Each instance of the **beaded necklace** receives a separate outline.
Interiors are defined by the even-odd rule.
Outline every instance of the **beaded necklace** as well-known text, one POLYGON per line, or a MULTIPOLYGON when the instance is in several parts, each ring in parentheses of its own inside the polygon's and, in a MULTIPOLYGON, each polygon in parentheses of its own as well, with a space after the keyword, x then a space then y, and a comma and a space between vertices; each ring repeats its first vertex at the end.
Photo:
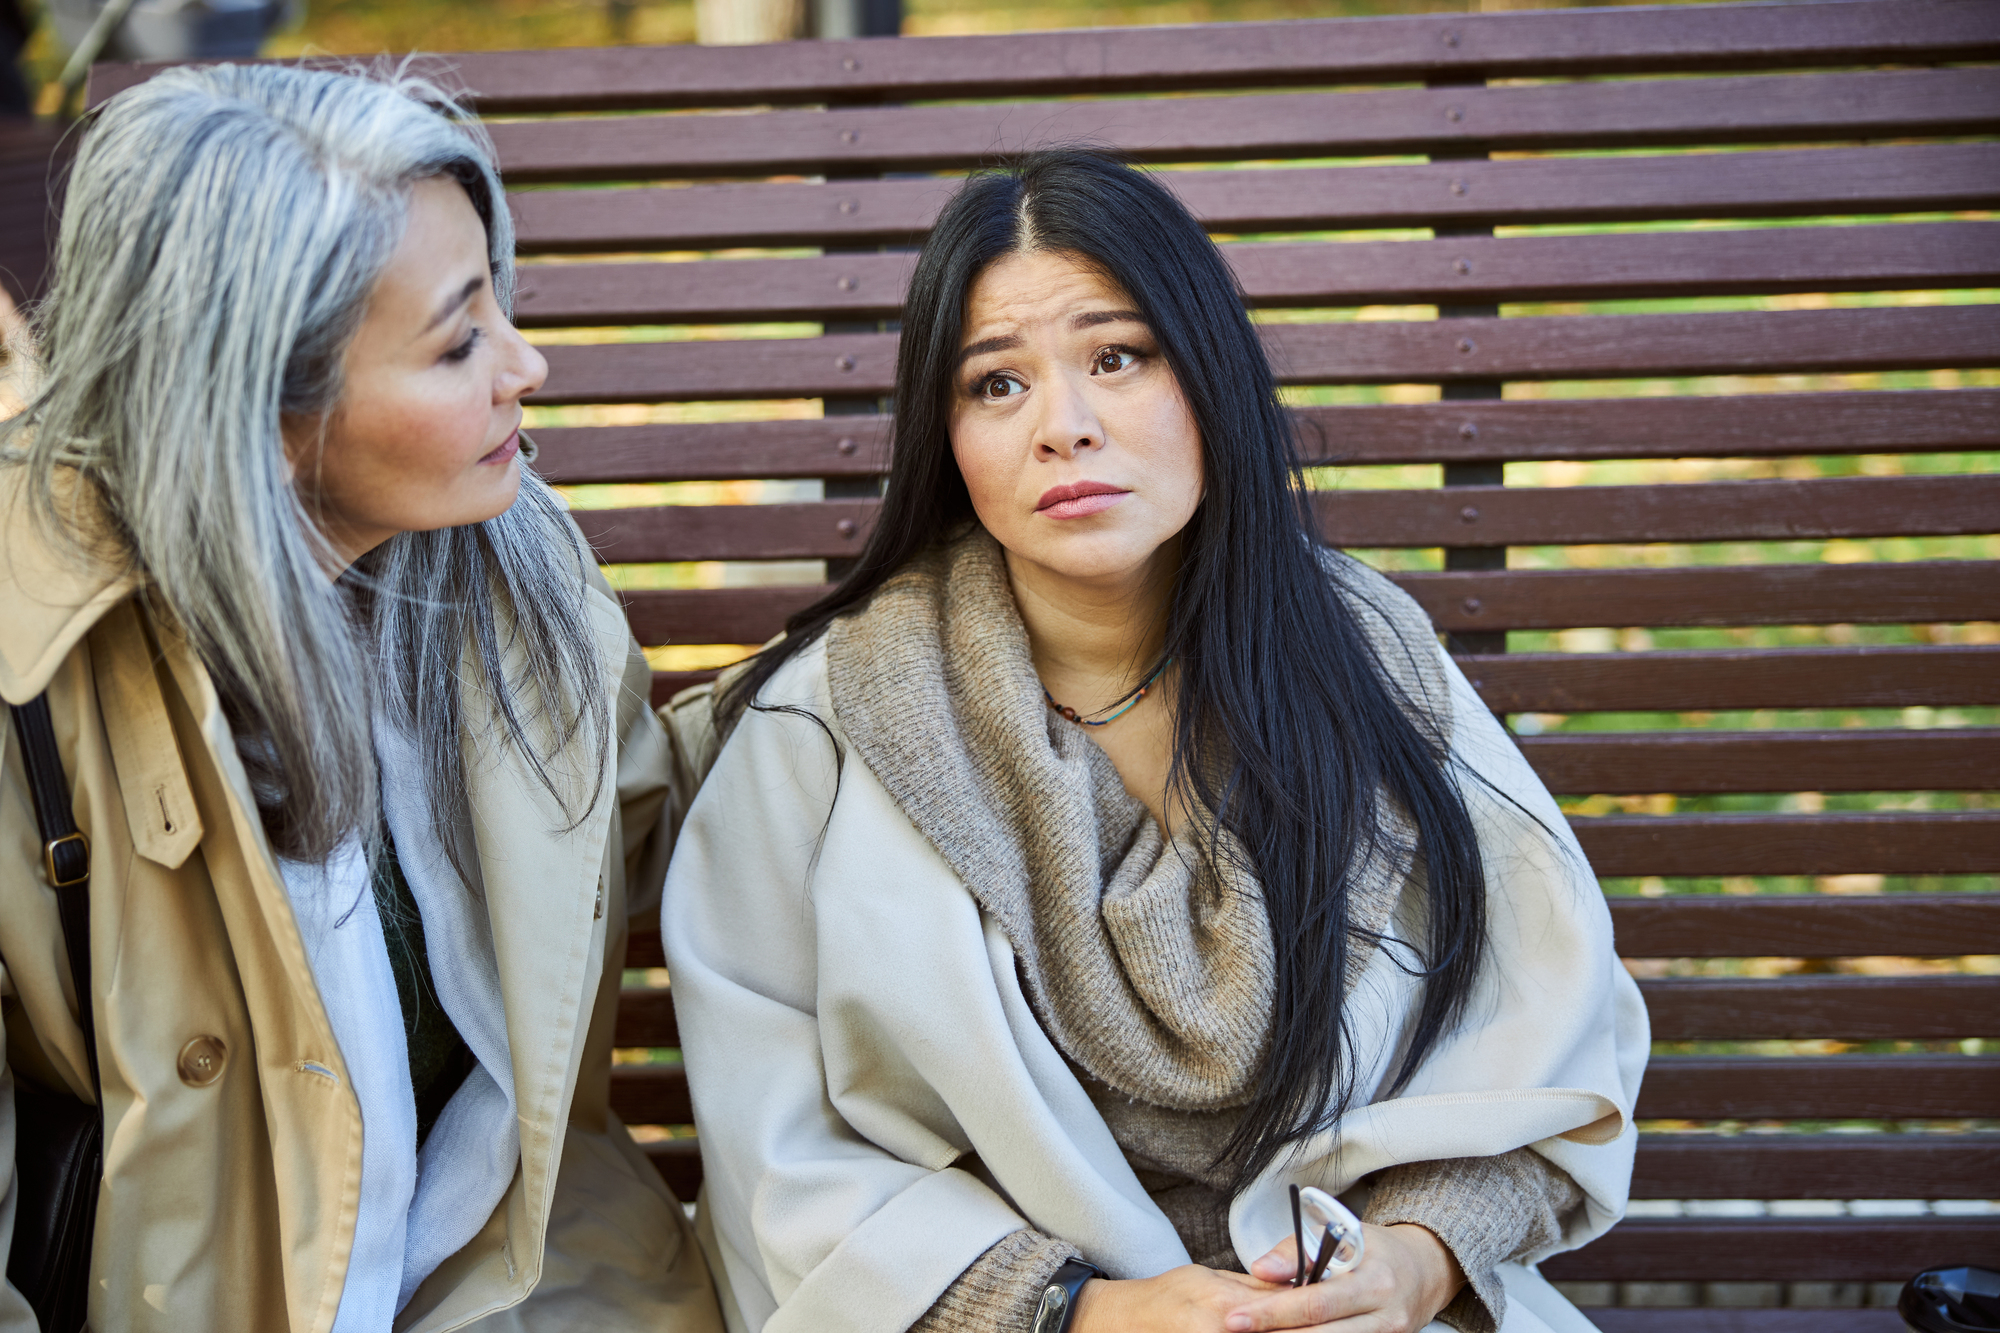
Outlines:
POLYGON ((1058 703, 1044 686, 1043 693, 1049 707, 1070 722, 1085 726, 1098 727, 1109 725, 1134 707, 1145 697, 1159 677, 1175 659, 1169 658, 1162 662, 1137 689, 1103 709, 1095 710, 1100 713, 1109 711, 1109 715, 1096 720, 1078 713, 1075 709, 1058 703))

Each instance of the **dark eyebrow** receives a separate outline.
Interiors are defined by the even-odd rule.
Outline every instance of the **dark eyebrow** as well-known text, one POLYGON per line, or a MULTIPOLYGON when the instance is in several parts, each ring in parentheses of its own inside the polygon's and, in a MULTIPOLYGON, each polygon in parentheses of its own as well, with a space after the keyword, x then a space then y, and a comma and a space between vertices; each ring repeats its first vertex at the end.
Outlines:
POLYGON ((483 285, 486 280, 483 275, 469 280, 438 309, 422 332, 428 333, 449 318, 473 296, 483 285))
POLYGON ((1021 346, 1021 340, 1016 336, 1006 335, 986 339, 970 344, 960 351, 954 363, 954 370, 960 367, 968 360, 976 356, 998 351, 1010 350, 1021 346))
POLYGON ((1104 324, 1122 322, 1145 324, 1143 317, 1136 312, 1127 310, 1087 312, 1074 316, 1071 321, 1071 328, 1079 330, 1104 324))

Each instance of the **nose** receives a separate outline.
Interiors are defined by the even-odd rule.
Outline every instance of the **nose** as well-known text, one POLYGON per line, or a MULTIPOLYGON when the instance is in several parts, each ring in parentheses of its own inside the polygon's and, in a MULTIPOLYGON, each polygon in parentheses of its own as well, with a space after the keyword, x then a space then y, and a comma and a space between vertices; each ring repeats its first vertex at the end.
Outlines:
POLYGON ((1072 459, 1082 452, 1104 445, 1104 428, 1079 377, 1066 374, 1059 374, 1044 382, 1040 396, 1041 411, 1036 420, 1034 447, 1037 460, 1072 459))
POLYGON ((505 323, 503 338, 503 352, 494 385, 494 402, 503 404, 517 402, 539 390, 546 381, 548 370, 547 359, 510 324, 505 323))

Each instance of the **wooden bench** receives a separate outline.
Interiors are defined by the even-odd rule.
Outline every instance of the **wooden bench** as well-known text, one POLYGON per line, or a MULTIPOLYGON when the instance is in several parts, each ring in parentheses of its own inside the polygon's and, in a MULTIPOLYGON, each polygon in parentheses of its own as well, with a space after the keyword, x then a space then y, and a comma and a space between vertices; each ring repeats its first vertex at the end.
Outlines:
MULTIPOLYGON (((551 332, 540 468, 560 484, 779 482, 810 498, 758 504, 784 492, 577 491, 580 522, 623 587, 640 641, 662 646, 661 700, 746 644, 819 595, 822 565, 837 574, 873 521, 902 283, 956 172, 1038 143, 1092 138, 1169 169, 1169 182, 1225 243, 1281 371, 1347 484, 1318 497, 1330 539, 1385 555, 1559 795, 1612 898, 1620 948, 1642 977, 1659 1047, 1637 1108, 1646 1125, 1633 1189, 1643 1214, 1545 1269, 1591 1305, 1646 1299, 1638 1283, 1898 1283, 1925 1266, 2000 1255, 2000 1218, 1948 1204, 2000 1198, 2000 1070, 2000 980, 1967 956, 2000 954, 2000 729, 1984 724, 2000 695, 2000 564, 1991 547, 1940 541, 2000 531, 2000 477, 1954 456, 2000 448, 2000 220, 2000 13, 1986 0, 1859 2, 1554 11, 719 48, 570 50, 449 57, 492 123, 521 231, 521 323, 551 332), (1808 1201, 1943 1200, 1884 1218, 1808 1201), (1756 892, 1762 877, 1821 877, 1818 888, 1930 892, 1756 892), (1841 300, 1844 292, 1944 295, 1841 300)), ((651 1150, 684 1199, 700 1182, 680 1065, 636 1062, 616 1069, 615 1104, 630 1124, 684 1127, 651 1150)), ((1605 1330, 1900 1328, 1887 1309, 1593 1309, 1605 1330)), ((670 994, 628 973, 620 1046, 675 1047, 670 994)), ((100 67, 93 99, 144 76, 143 68, 100 67)), ((657 936, 634 938, 630 967, 661 967, 657 936)))

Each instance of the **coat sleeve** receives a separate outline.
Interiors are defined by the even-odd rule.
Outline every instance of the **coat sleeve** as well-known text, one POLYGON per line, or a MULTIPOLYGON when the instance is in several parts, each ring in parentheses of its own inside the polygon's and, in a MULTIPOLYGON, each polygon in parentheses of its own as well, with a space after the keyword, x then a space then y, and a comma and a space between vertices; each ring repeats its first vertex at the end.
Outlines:
MULTIPOLYGON (((899 1333, 918 1321, 954 1278, 1024 1222, 994 1191, 954 1163, 963 1149, 946 1143, 887 1152, 843 1116, 829 1095, 822 1041, 813 875, 820 841, 835 816, 838 735, 829 705, 807 692, 797 711, 747 711, 722 750, 683 827, 666 888, 663 933, 703 1155, 705 1225, 721 1284, 749 1329, 899 1333)), ((803 653, 766 687, 766 701, 806 675, 803 653)))

